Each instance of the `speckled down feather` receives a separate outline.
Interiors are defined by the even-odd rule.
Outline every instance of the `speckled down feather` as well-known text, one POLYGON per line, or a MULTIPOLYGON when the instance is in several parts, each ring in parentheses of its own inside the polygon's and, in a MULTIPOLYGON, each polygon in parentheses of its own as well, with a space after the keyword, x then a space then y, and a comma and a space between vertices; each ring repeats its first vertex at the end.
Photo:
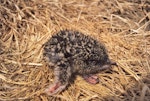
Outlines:
POLYGON ((88 36, 76 31, 64 30, 65 31, 61 31, 51 37, 44 46, 44 54, 43 52, 44 58, 49 65, 54 67, 55 76, 55 80, 54 84, 49 87, 46 91, 49 95, 51 95, 63 90, 64 89, 65 89, 69 82, 72 76, 78 74, 82 76, 97 73, 102 70, 105 69, 109 68, 111 66, 111 62, 108 57, 107 52, 103 44, 92 38, 93 37, 88 36))

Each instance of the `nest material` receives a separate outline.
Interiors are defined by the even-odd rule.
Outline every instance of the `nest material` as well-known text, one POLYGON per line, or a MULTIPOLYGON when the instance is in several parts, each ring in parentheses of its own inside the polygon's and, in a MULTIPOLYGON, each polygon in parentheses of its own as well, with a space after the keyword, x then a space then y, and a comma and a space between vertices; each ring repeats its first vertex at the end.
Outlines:
POLYGON ((101 100, 124 101, 130 100, 135 101, 149 101, 150 97, 150 28, 149 14, 150 4, 149 0, 133 0, 111 0, 76 0, 72 1, 64 0, 59 1, 57 0, 18 0, 1 0, 0 3, 0 100, 22 100, 45 101, 97 101, 101 100), (53 82, 53 70, 49 69, 45 62, 42 59, 43 44, 55 33, 64 29, 76 30, 91 36, 104 43, 111 59, 117 62, 118 66, 110 70, 103 71, 99 73, 100 83, 96 85, 87 84, 81 77, 77 77, 74 83, 69 85, 68 89, 61 93, 54 96, 49 96, 44 93, 46 87, 53 82))

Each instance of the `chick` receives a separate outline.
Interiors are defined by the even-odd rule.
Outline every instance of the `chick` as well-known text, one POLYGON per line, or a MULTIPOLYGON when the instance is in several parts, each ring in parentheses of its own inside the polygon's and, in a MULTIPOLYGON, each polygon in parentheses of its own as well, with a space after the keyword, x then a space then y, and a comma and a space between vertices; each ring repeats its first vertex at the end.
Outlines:
POLYGON ((95 84, 99 82, 99 80, 96 74, 102 70, 109 68, 116 63, 111 62, 109 58, 106 50, 104 45, 98 41, 89 36, 88 36, 76 31, 67 30, 63 30, 52 36, 44 45, 44 49, 43 56, 46 61, 50 66, 50 67, 54 67, 54 70, 55 80, 53 84, 49 86, 50 87, 46 89, 46 93, 49 95, 51 95, 55 94, 64 90, 74 75, 80 75, 88 82, 92 84, 95 84))

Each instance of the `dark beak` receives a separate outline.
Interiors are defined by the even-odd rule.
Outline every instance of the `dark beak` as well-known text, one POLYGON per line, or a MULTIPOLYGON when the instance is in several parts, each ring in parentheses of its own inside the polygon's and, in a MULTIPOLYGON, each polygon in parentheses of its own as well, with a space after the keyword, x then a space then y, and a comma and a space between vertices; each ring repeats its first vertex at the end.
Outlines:
POLYGON ((110 64, 113 65, 118 66, 116 62, 112 62, 111 60, 110 64))

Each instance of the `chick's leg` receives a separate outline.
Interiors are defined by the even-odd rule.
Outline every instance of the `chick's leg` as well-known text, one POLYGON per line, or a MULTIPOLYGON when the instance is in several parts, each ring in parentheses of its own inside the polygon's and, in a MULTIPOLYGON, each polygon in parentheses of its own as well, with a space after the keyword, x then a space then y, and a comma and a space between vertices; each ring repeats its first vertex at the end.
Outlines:
POLYGON ((60 92, 64 90, 65 89, 69 82, 69 80, 71 76, 71 72, 70 68, 66 66, 67 67, 56 67, 54 71, 55 73, 55 80, 53 84, 51 85, 45 90, 48 95, 52 95, 60 92))
POLYGON ((93 74, 89 74, 87 75, 83 75, 83 77, 87 82, 91 84, 95 84, 99 83, 99 79, 97 75, 93 74))

